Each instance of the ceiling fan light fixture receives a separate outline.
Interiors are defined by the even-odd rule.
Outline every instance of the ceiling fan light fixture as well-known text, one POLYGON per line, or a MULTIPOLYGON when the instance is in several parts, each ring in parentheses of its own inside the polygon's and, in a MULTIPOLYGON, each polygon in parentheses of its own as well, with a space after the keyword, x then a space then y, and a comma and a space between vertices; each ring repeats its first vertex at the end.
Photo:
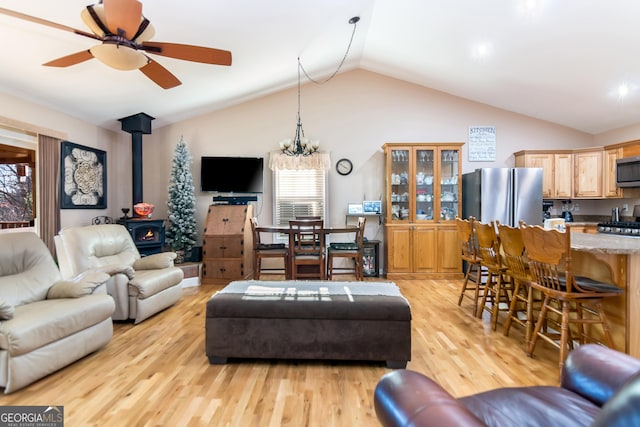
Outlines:
POLYGON ((147 57, 141 52, 125 45, 110 43, 104 43, 90 48, 91 54, 100 61, 113 68, 119 70, 134 70, 139 69, 148 63, 147 57))

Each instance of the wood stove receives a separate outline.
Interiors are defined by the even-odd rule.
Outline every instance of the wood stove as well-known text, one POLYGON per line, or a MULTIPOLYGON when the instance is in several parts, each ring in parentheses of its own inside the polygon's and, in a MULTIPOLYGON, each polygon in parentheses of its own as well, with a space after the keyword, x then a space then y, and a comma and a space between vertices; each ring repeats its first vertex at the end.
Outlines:
MULTIPOLYGON (((142 159, 142 134, 151 134, 151 122, 154 118, 144 113, 139 113, 134 115, 119 119, 122 125, 122 130, 131 134, 132 142, 132 205, 134 206, 139 203, 143 202, 142 159)), ((124 225, 130 233, 135 244, 142 256, 162 252, 165 242, 164 219, 149 219, 145 217, 135 216, 129 219, 125 216, 117 221, 117 223, 124 225)))
POLYGON ((165 242, 165 235, 164 220, 160 219, 130 218, 126 219, 120 218, 117 223, 124 225, 131 235, 135 245, 142 256, 158 253, 162 252, 165 242))

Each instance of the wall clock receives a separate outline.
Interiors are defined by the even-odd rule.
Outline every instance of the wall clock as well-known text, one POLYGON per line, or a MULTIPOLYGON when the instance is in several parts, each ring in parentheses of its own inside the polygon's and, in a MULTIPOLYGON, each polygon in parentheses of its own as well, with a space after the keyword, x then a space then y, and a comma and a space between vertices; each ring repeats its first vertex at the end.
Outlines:
POLYGON ((338 160, 336 164, 336 169, 339 174, 344 176, 348 175, 352 172, 353 168, 353 164, 352 163, 349 159, 343 158, 339 160, 338 160))

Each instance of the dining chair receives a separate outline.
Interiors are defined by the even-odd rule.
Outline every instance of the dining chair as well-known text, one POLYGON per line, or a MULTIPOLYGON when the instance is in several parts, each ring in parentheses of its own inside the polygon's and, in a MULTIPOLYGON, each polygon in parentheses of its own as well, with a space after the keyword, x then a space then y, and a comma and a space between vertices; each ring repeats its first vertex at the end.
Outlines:
POLYGON ((262 275, 284 275, 285 279, 290 278, 289 269, 289 250, 284 243, 263 243, 261 240, 261 234, 258 228, 258 221, 256 217, 252 217, 250 221, 253 238, 253 279, 259 280, 262 275), (282 267, 275 266, 263 267, 262 259, 282 259, 283 265, 282 267))
POLYGON ((456 217, 456 224, 460 248, 461 258, 466 265, 464 279, 460 293, 458 303, 460 307, 465 296, 469 298, 473 301, 473 317, 477 316, 478 304, 483 292, 484 285, 482 280, 483 276, 481 264, 481 259, 477 252, 477 248, 475 235, 473 227, 474 217, 467 219, 456 217), (469 286, 471 281, 474 286, 469 286))
POLYGON ((324 224, 322 219, 319 220, 293 220, 289 221, 290 233, 290 244, 293 248, 290 252, 292 257, 291 262, 291 277, 295 280, 299 278, 319 278, 324 281, 326 277, 325 262, 325 239, 323 229, 324 224))
POLYGON ((539 226, 521 226, 522 237, 528 256, 532 279, 531 286, 543 292, 544 298, 527 352, 528 357, 533 354, 539 337, 559 349, 559 366, 562 367, 569 350, 574 348, 574 339, 580 344, 596 342, 613 348, 613 343, 608 320, 605 314, 602 303, 604 299, 614 297, 622 293, 622 289, 612 284, 594 280, 590 278, 575 275, 572 265, 571 235, 569 226, 564 232, 555 229, 547 230, 539 226), (556 316, 561 320, 556 329, 548 326, 543 330, 541 326, 554 322, 556 316), (602 335, 596 336, 596 325, 602 326, 602 335), (556 315, 549 317, 549 312, 556 315))
POLYGON ((502 260, 499 236, 497 234, 494 222, 484 223, 475 220, 473 224, 478 246, 478 252, 481 259, 481 266, 487 270, 487 277, 482 298, 478 310, 477 317, 481 318, 485 310, 490 312, 491 316, 491 326, 493 330, 497 329, 498 316, 500 311, 508 311, 511 299, 509 294, 513 291, 513 282, 510 277, 506 275, 507 269, 502 260), (489 300, 492 306, 486 305, 489 300))
POLYGON ((327 250, 328 254, 327 262, 328 266, 328 279, 331 281, 334 275, 355 275, 357 281, 364 281, 363 267, 364 245, 363 241, 366 221, 366 217, 358 217, 357 229, 355 233, 355 240, 352 242, 331 242, 327 250), (341 258, 353 259, 353 268, 349 267, 338 267, 334 266, 334 261, 341 258))
POLYGON ((513 321, 524 328, 524 348, 526 352, 530 342, 534 324, 534 310, 540 306, 542 299, 536 296, 541 293, 531 287, 531 275, 526 252, 520 228, 502 224, 496 221, 497 230, 501 242, 503 261, 507 268, 506 274, 510 276, 514 283, 514 287, 507 317, 504 327, 504 335, 508 337, 513 321))

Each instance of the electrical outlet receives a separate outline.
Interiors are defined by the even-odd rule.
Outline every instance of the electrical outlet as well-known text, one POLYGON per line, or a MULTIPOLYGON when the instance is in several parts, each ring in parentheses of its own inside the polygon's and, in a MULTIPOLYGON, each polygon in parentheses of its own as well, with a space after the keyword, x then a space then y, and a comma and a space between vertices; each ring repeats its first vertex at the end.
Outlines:
POLYGON ((624 212, 628 211, 628 203, 627 205, 626 203, 622 205, 622 212, 624 212))
POLYGON ((580 212, 580 205, 578 203, 574 203, 574 211, 578 212, 579 210, 580 212))

